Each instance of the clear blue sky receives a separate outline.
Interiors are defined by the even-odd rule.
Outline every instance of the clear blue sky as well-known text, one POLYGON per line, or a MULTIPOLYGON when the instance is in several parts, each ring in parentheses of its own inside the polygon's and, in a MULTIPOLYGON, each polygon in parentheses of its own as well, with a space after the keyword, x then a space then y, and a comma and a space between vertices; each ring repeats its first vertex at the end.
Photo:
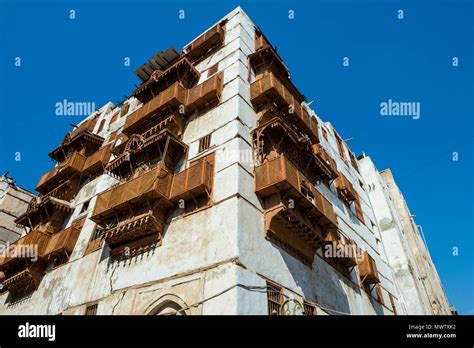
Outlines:
POLYGON ((331 122, 344 138, 354 138, 348 143, 357 154, 364 150, 380 169, 390 167, 418 223, 422 225, 432 255, 450 300, 462 314, 474 314, 473 203, 473 105, 474 21, 472 1, 298 1, 158 1, 0 1, 0 172, 8 171, 21 185, 33 191, 41 175, 53 166, 46 154, 60 143, 70 124, 80 122, 79 117, 55 116, 54 104, 65 99, 72 101, 94 101, 98 107, 109 101, 120 100, 131 92, 138 81, 133 71, 157 51, 174 45, 178 49, 234 8, 239 4, 273 43, 288 66, 296 84, 309 100, 315 100, 314 108, 323 119, 331 122), (388 100, 421 102, 421 118, 415 121, 409 118, 380 117, 379 103, 388 100), (131 57, 131 67, 123 67, 123 57, 131 57), (350 57, 350 67, 342 67, 342 57, 350 57), (70 8, 76 10, 76 20, 70 20, 68 16, 70 8), (404 9, 404 20, 397 20, 397 9, 404 9), (186 20, 179 20, 179 9, 185 9, 186 20), (452 67, 452 57, 459 57, 459 67, 452 67), (459 162, 452 162, 453 151, 459 152, 459 162), (15 67, 15 57, 21 57, 22 67, 15 67), (452 256, 452 247, 459 247, 459 256, 452 256), (295 18, 288 20, 289 9, 294 10, 295 18), (15 161, 15 152, 21 152, 21 161, 15 161))

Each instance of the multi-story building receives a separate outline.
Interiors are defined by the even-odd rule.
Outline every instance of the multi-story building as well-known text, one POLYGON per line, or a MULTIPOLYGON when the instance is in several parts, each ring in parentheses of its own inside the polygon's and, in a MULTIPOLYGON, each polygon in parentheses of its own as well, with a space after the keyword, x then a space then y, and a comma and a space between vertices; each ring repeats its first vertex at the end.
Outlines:
POLYGON ((108 103, 73 129, 49 155, 59 164, 41 178, 37 188, 40 195, 16 221, 31 231, 17 242, 38 244, 38 260, 3 258, 0 267, 4 274, 0 313, 95 314, 390 314, 407 312, 390 263, 385 255, 378 220, 356 157, 332 126, 319 118, 290 79, 288 69, 266 38, 241 9, 237 8, 185 47, 182 52, 170 49, 158 53, 136 71, 142 82, 120 106, 108 103))
POLYGON ((359 162, 369 193, 369 197, 373 207, 379 229, 381 231, 379 239, 385 250, 385 257, 391 267, 394 277, 396 287, 408 314, 451 314, 451 310, 439 277, 428 251, 421 228, 415 224, 414 217, 410 212, 406 202, 389 169, 379 172, 369 157, 361 155, 359 162))
POLYGON ((4 173, 0 178, 0 249, 4 247, 8 244, 18 239, 26 231, 22 227, 15 224, 14 220, 27 209, 28 204, 35 195, 32 193, 17 185, 14 179, 9 176, 8 173, 4 173))

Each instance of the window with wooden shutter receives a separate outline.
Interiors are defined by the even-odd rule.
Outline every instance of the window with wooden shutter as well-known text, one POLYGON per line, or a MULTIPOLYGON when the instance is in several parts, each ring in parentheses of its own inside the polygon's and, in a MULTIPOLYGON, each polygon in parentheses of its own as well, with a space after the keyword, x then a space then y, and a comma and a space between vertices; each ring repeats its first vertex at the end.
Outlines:
POLYGON ((121 109, 120 115, 121 117, 125 116, 128 112, 129 110, 129 104, 124 104, 121 109))
POLYGON ((317 315, 316 305, 313 304, 308 301, 305 300, 303 304, 303 315, 308 316, 313 316, 317 315))
POLYGON ((384 301, 382 288, 378 282, 375 287, 377 297, 377 301, 381 304, 384 305, 385 303, 384 301))
POLYGON ((103 230, 99 228, 96 226, 95 230, 94 230, 84 253, 84 256, 101 249, 102 238, 101 238, 103 234, 103 230))
POLYGON ((217 73, 218 69, 218 63, 215 64, 208 69, 208 75, 206 76, 210 77, 216 73, 217 73))
POLYGON ((329 141, 328 132, 323 128, 322 127, 322 132, 323 136, 326 141, 329 141))
POLYGON ((98 304, 96 302, 95 304, 89 305, 86 308, 85 315, 89 316, 92 315, 97 315, 98 304))
POLYGON ((355 202, 356 215, 360 222, 363 222, 361 223, 365 224, 365 221, 363 212, 360 201, 360 198, 358 198, 355 202))
POLYGON ((344 147, 343 141, 340 136, 339 137, 336 133, 336 137, 339 153, 340 151, 340 155, 343 161, 347 163, 347 159, 344 147))
POLYGON ((84 203, 81 209, 80 213, 82 213, 87 211, 89 206, 90 200, 89 200, 85 202, 84 203))
POLYGON ((109 125, 113 124, 117 119, 119 114, 118 110, 112 117, 110 121, 109 125))
POLYGON ((389 293, 389 297, 394 315, 397 315, 397 312, 395 303, 395 299, 393 295, 389 293))
POLYGON ((360 173, 358 163, 356 158, 354 154, 350 151, 349 152, 349 153, 352 165, 356 171, 360 173))
POLYGON ((102 119, 100 123, 99 127, 97 131, 97 133, 99 133, 103 130, 105 123, 105 119, 102 119))
POLYGON ((199 152, 202 152, 210 147, 211 135, 212 134, 209 134, 204 137, 200 139, 199 140, 199 152))
POLYGON ((282 287, 279 286, 271 282, 267 281, 267 288, 268 310, 268 314, 271 315, 280 315, 281 309, 284 299, 282 292, 282 287))

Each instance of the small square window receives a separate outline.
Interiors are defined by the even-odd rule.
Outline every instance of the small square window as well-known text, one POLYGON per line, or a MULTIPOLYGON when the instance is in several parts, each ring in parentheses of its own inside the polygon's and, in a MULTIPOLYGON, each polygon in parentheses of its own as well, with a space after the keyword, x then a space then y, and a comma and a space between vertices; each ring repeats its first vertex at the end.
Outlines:
POLYGON ((210 147, 211 134, 209 134, 199 140, 199 152, 202 152, 210 147))
POLYGON ((87 211, 89 206, 90 200, 89 200, 85 202, 82 207, 80 212, 81 214, 87 211))
POLYGON ((124 104, 121 109, 120 115, 121 117, 125 116, 128 112, 129 108, 129 104, 124 104))
POLYGON ((317 315, 316 308, 316 306, 308 301, 304 300, 303 307, 303 315, 308 316, 313 316, 317 315))
POLYGON ((98 304, 96 303, 97 304, 93 304, 86 307, 85 315, 97 315, 98 304))
POLYGON ((328 139, 328 132, 323 128, 322 127, 322 132, 323 136, 326 141, 330 141, 328 139))

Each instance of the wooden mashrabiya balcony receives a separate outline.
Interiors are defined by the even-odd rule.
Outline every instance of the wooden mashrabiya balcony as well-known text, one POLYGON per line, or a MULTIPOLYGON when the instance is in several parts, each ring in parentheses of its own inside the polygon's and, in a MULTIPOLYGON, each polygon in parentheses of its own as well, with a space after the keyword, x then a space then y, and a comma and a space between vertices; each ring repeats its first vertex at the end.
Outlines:
POLYGON ((69 257, 73 250, 80 234, 84 219, 79 223, 75 222, 69 227, 59 232, 52 235, 44 251, 44 258, 51 258, 57 255, 65 255, 69 257))
POLYGON ((40 180, 36 188, 37 191, 44 194, 60 185, 63 180, 66 180, 70 177, 74 175, 79 174, 82 172, 84 164, 86 160, 85 156, 81 154, 76 152, 70 156, 61 164, 55 167, 51 170, 43 175, 40 180))
MULTIPOLYGON (((151 202, 159 199, 169 203, 169 194, 172 180, 172 176, 167 169, 160 165, 132 179, 113 187, 99 195, 97 199, 93 214, 91 219, 100 224, 106 219, 120 212, 129 210, 130 206, 145 205, 147 201, 151 202)), ((171 205, 168 203, 165 205, 171 205)))
POLYGON ((99 148, 100 149, 89 156, 85 159, 81 174, 86 175, 90 173, 98 170, 102 171, 108 163, 111 155, 111 144, 99 148))
POLYGON ((346 237, 341 233, 337 230, 331 230, 326 237, 323 250, 322 251, 324 257, 333 261, 337 262, 346 268, 350 268, 357 265, 356 251, 359 250, 354 241, 346 237), (326 251, 329 246, 331 247, 326 255, 326 251))
POLYGON ((272 102, 276 103, 282 112, 292 118, 295 123, 308 134, 313 143, 319 143, 319 134, 316 119, 309 114, 305 107, 302 106, 300 101, 295 96, 282 82, 276 75, 271 72, 268 72, 252 83, 250 88, 251 100, 258 110, 260 110, 262 105, 272 102))
POLYGON ((186 200, 205 194, 210 195, 212 189, 213 171, 213 165, 206 157, 204 159, 193 164, 188 168, 174 175, 173 178, 170 194, 170 200, 176 203, 181 199, 186 200))
POLYGON ((359 274, 362 284, 375 284, 380 282, 377 269, 376 264, 374 260, 366 250, 363 255, 359 260, 358 266, 359 270, 359 274))
POLYGON ((34 229, 39 225, 43 225, 49 223, 55 231, 59 231, 68 215, 74 211, 74 205, 69 202, 53 197, 48 197, 39 199, 35 197, 31 200, 26 212, 19 216, 15 221, 15 223, 34 229))
POLYGON ((5 250, 5 255, 0 258, 0 269, 8 267, 16 263, 20 263, 26 259, 43 257, 46 248, 51 236, 54 232, 51 226, 44 225, 34 229, 11 244, 5 250))
POLYGON ((193 62, 198 60, 205 56, 210 52, 215 49, 222 46, 224 42, 225 34, 225 25, 226 21, 217 24, 202 35, 193 41, 185 50, 186 51, 185 56, 188 59, 193 62))
POLYGON ((341 199, 348 203, 352 201, 356 201, 358 199, 358 195, 353 186, 351 182, 341 173, 340 172, 335 182, 336 188, 341 199))
POLYGON ((6 279, 1 283, 2 287, 1 291, 6 291, 15 292, 30 288, 37 288, 41 280, 42 276, 43 269, 42 265, 38 264, 33 264, 26 267, 19 272, 6 279))
MULTIPOLYGON (((223 73, 221 72, 211 77, 200 84, 191 88, 187 89, 183 86, 181 82, 176 82, 172 85, 158 94, 140 108, 128 116, 124 126, 123 132, 128 136, 138 133, 143 129, 149 128, 153 124, 152 119, 156 117, 160 123, 162 118, 171 115, 182 118, 191 113, 202 108, 206 105, 220 100, 223 87, 223 73)), ((180 138, 184 130, 184 122, 179 120, 177 134, 180 138)))
POLYGON ((14 242, 10 246, 4 250, 4 254, 0 258, 0 270, 4 279, 2 282, 2 291, 12 291, 12 292, 23 289, 30 286, 35 287, 39 284, 42 276, 43 266, 39 260, 43 257, 53 231, 52 227, 45 225, 36 228, 14 242))
POLYGON ((181 105, 186 105, 186 90, 180 82, 175 82, 175 83, 160 93, 140 108, 128 116, 125 123, 123 131, 128 137, 138 132, 142 129, 144 124, 154 116, 159 116, 160 112, 164 113, 177 108, 181 105))
POLYGON ((133 95, 139 100, 144 103, 147 103, 174 84, 178 82, 186 89, 191 88, 195 82, 199 80, 200 74, 195 68, 193 64, 185 57, 182 57, 172 65, 163 71, 159 70, 155 70, 151 75, 149 79, 133 91, 133 95))
POLYGON ((332 205, 323 195, 319 193, 299 171, 283 154, 273 159, 267 161, 255 168, 255 192, 262 197, 266 197, 279 192, 286 192, 297 200, 303 209, 307 209, 308 216, 321 219, 321 226, 337 227, 337 219, 332 205))
POLYGON ((311 264, 317 249, 321 246, 328 231, 337 229, 338 223, 332 204, 321 194, 310 183, 283 154, 273 159, 267 161, 255 168, 255 192, 264 200, 265 216, 265 227, 269 238, 278 242, 288 251, 307 264, 311 264))
POLYGON ((313 144, 313 150, 315 155, 316 161, 318 165, 325 175, 328 180, 333 180, 337 178, 339 174, 337 168, 336 162, 326 151, 322 146, 318 144, 313 144))

